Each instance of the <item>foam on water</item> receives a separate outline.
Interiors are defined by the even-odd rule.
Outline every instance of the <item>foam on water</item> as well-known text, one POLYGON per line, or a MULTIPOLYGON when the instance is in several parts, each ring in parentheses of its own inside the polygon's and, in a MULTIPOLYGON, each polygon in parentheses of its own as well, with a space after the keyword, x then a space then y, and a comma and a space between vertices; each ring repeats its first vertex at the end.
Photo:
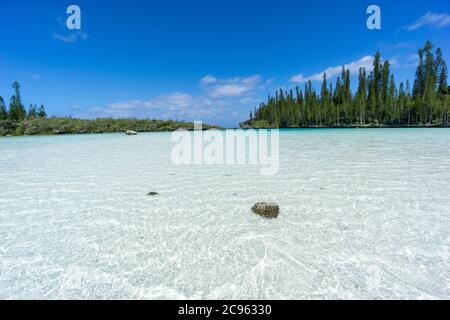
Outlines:
POLYGON ((172 145, 169 133, 150 133, 131 137, 117 134, 103 135, 0 138, 0 299, 19 298, 73 299, 110 298, 174 299, 231 298, 266 299, 331 298, 450 298, 450 129, 377 129, 373 130, 306 130, 284 131, 280 133, 280 173, 275 176, 261 176, 258 167, 248 165, 234 166, 176 166, 169 161, 172 145), (265 221, 249 210, 257 201, 275 201, 281 206, 279 219, 265 221), (149 191, 159 192, 157 197, 146 196, 149 191))

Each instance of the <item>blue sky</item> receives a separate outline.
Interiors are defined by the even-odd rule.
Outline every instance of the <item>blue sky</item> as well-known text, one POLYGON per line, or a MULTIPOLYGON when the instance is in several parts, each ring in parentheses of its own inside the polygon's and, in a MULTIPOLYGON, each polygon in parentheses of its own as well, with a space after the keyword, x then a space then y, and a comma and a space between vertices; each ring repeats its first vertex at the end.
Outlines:
POLYGON ((370 65, 371 57, 378 49, 384 58, 392 61, 397 82, 413 78, 418 48, 427 40, 442 48, 445 60, 450 61, 450 7, 448 2, 439 0, 417 1, 289 1, 197 0, 135 1, 36 0, 30 1, 0 0, 0 94, 8 101, 12 93, 11 82, 20 81, 25 103, 44 104, 51 115, 68 115, 91 118, 99 116, 169 118, 203 121, 227 126, 235 126, 247 117, 249 111, 277 89, 294 87, 309 79, 317 79, 327 68, 332 74, 344 64, 356 70, 359 66, 370 65), (81 30, 69 31, 66 26, 66 7, 76 3, 81 9, 81 30), (381 7, 382 30, 368 30, 366 9, 371 3, 381 7))

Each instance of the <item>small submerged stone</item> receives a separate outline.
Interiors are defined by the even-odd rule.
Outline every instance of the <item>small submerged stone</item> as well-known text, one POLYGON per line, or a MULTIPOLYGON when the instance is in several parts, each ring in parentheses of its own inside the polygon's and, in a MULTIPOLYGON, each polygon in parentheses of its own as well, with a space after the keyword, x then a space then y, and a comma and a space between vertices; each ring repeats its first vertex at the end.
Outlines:
POLYGON ((257 203, 252 207, 252 211, 257 214, 265 218, 273 219, 271 218, 277 218, 280 210, 278 205, 274 203, 270 203, 260 202, 258 203, 257 203))
POLYGON ((155 196, 160 194, 156 192, 155 192, 150 192, 149 191, 148 196, 155 196))

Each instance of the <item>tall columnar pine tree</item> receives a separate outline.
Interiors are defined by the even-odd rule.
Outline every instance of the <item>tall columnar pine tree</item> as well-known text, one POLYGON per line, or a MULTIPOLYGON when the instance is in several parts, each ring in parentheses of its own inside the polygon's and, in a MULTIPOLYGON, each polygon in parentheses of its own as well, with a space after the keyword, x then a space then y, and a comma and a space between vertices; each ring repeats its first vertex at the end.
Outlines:
POLYGON ((436 92, 436 81, 437 77, 436 72, 436 68, 434 56, 432 52, 433 45, 428 41, 424 47, 425 55, 425 63, 424 67, 425 81, 424 93, 422 101, 423 110, 424 114, 423 114, 425 121, 429 124, 431 124, 435 112, 436 92))
POLYGON ((3 97, 0 96, 0 120, 6 120, 8 117, 8 112, 6 108, 5 101, 4 103, 3 97))
POLYGON ((381 72, 381 93, 380 91, 381 98, 381 102, 379 108, 380 115, 380 120, 384 123, 389 117, 389 112, 388 108, 389 100, 389 91, 390 69, 390 65, 389 61, 385 61, 383 64, 381 72))
POLYGON ((11 97, 10 101, 10 105, 9 118, 12 120, 17 121, 21 121, 25 119, 26 115, 26 111, 22 103, 21 99, 20 86, 18 82, 14 82, 12 86, 14 89, 15 93, 16 94, 11 97))
POLYGON ((439 47, 436 51, 436 67, 438 92, 441 94, 448 94, 448 86, 447 82, 448 72, 446 63, 442 56, 442 51, 439 47))
POLYGON ((359 76, 358 78, 359 82, 357 94, 355 103, 355 107, 358 108, 358 112, 359 116, 358 118, 359 122, 361 125, 365 124, 366 118, 366 114, 365 116, 366 110, 367 98, 366 77, 366 73, 365 68, 359 68, 359 76))

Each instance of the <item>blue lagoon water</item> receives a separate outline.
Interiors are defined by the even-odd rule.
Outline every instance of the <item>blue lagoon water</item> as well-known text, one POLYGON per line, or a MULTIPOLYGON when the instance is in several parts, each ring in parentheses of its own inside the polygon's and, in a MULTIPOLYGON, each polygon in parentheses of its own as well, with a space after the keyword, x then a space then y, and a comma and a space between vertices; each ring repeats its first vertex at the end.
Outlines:
POLYGON ((240 299, 333 299, 450 298, 450 129, 370 129, 366 130, 288 130, 280 132, 280 170, 276 176, 262 176, 258 166, 246 165, 233 166, 173 165, 170 157, 173 144, 168 133, 149 133, 131 137, 120 134, 0 138, 0 299, 128 299, 240 299), (264 220, 250 211, 251 206, 258 201, 277 202, 282 210, 278 219, 264 220), (149 191, 159 192, 157 197, 146 196, 149 191))

